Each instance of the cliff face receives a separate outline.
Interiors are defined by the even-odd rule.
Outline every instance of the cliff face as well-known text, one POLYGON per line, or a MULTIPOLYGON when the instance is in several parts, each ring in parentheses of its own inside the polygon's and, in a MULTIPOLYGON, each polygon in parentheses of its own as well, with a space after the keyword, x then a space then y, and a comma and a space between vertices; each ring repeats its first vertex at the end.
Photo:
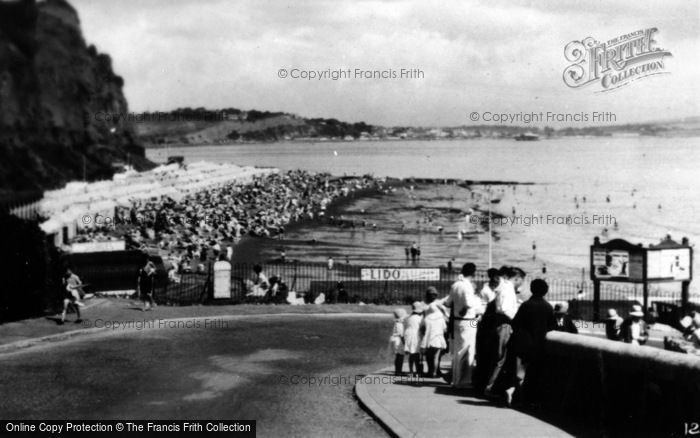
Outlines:
POLYGON ((82 180, 84 171, 89 180, 107 178, 113 174, 113 162, 131 163, 138 168, 150 167, 150 163, 144 158, 144 149, 136 143, 133 127, 125 121, 106 123, 99 113, 128 113, 128 107, 122 92, 123 79, 113 73, 109 56, 97 53, 95 46, 87 46, 82 35, 76 11, 65 0, 48 0, 37 3, 33 0, 23 0, 15 2, 0 2, 0 187, 1 195, 58 187, 71 180, 82 180))

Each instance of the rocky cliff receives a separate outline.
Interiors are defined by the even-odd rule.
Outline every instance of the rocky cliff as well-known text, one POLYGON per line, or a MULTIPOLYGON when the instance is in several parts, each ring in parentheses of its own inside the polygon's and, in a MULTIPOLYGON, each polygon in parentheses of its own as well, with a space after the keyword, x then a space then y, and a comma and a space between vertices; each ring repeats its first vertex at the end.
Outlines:
POLYGON ((144 149, 137 144, 132 126, 124 121, 106 123, 99 113, 128 113, 127 103, 122 92, 123 80, 113 72, 109 56, 98 53, 94 46, 88 46, 83 38, 77 13, 65 0, 36 0, 0 1, 0 197, 14 196, 20 193, 58 187, 71 180, 110 178, 114 171, 113 163, 119 162, 132 164, 139 168, 149 167, 150 163, 144 158, 144 149))

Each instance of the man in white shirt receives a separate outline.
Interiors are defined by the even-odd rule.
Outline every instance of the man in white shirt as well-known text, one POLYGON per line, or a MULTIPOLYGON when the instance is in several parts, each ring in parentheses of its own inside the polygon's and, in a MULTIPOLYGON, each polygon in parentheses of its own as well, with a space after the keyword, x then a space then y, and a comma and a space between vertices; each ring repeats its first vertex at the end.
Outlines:
POLYGON ((452 386, 456 388, 467 388, 471 386, 472 371, 475 364, 475 352, 477 321, 479 316, 483 313, 484 309, 481 299, 474 293, 473 278, 477 267, 472 263, 467 263, 463 265, 459 279, 452 285, 450 293, 444 302, 444 306, 451 307, 450 315, 453 321, 452 364, 452 386))
POLYGON ((516 291, 524 282, 525 273, 520 268, 505 266, 501 268, 500 273, 503 279, 496 291, 495 306, 495 315, 498 320, 496 324, 497 329, 498 349, 498 358, 494 369, 492 372, 485 391, 486 396, 497 396, 501 389, 505 390, 505 388, 500 388, 499 380, 503 380, 502 374, 504 375, 509 372, 514 372, 514 370, 508 370, 504 368, 506 362, 507 352, 507 345, 513 330, 512 329, 511 322, 518 310, 518 305, 516 291))
POLYGON ((491 268, 487 270, 487 274, 489 281, 485 282, 479 294, 485 307, 492 301, 496 298, 496 290, 500 284, 501 280, 499 270, 495 268, 491 268))

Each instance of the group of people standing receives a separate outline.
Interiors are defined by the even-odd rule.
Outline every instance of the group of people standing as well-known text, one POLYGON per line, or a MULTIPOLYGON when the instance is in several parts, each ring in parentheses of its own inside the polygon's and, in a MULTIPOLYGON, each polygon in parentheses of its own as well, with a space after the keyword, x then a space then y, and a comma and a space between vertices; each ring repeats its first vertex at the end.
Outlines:
POLYGON ((563 305, 554 307, 544 298, 548 291, 548 284, 540 278, 530 282, 531 297, 522 303, 518 298, 518 289, 524 284, 525 272, 520 268, 508 266, 487 271, 489 279, 478 292, 475 286, 476 265, 467 262, 462 268, 460 275, 445 298, 439 298, 436 288, 428 288, 425 301, 412 304, 412 314, 406 318, 403 309, 396 310, 391 342, 395 355, 395 370, 398 375, 402 372, 404 354, 409 356, 409 372, 414 375, 421 373, 421 352, 425 357, 428 368, 425 377, 439 377, 441 373, 439 367, 440 357, 447 348, 448 337, 452 354, 451 385, 456 388, 472 388, 487 398, 500 399, 510 405, 515 396, 522 402, 536 399, 538 361, 542 358, 546 333, 552 329, 577 333, 576 328, 563 305))

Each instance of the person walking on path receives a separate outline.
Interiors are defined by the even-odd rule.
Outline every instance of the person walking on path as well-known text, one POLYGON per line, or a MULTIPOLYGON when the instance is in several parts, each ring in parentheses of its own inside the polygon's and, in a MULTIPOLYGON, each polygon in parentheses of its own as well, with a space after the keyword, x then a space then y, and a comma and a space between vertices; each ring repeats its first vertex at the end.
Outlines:
POLYGON ((84 305, 81 300, 81 295, 83 284, 80 278, 69 268, 66 272, 63 282, 67 292, 74 298, 74 302, 78 307, 83 307, 84 305))
POLYGON ((58 322, 59 326, 65 323, 65 319, 69 308, 73 309, 76 314, 76 318, 75 323, 79 323, 82 322, 80 308, 85 305, 79 300, 80 296, 79 291, 82 286, 82 282, 78 276, 69 269, 67 269, 63 281, 65 288, 65 292, 63 302, 63 308, 61 318, 58 322))
POLYGON ((477 322, 479 315, 483 314, 484 308, 480 297, 475 294, 473 283, 476 266, 472 263, 465 263, 462 268, 461 273, 457 281, 452 285, 450 293, 444 302, 445 306, 450 308, 450 314, 452 330, 452 387, 457 388, 467 388, 472 386, 472 373, 475 362, 475 353, 477 322))
POLYGON ((153 261, 147 260, 146 264, 138 271, 137 292, 143 304, 142 310, 145 311, 150 310, 156 306, 153 296, 156 269, 153 261))

